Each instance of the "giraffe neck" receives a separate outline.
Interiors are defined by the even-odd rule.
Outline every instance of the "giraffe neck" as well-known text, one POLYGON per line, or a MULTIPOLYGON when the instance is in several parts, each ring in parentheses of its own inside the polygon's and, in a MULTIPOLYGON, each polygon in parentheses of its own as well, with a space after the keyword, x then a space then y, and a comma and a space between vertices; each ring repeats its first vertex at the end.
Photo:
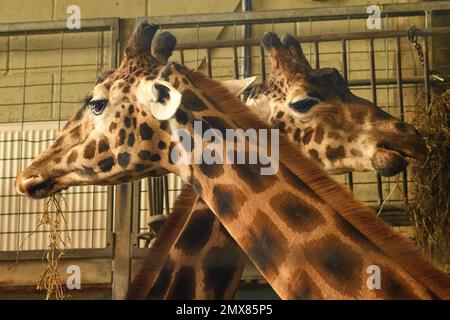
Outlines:
POLYGON ((199 197, 193 206, 189 219, 181 231, 180 236, 171 248, 166 261, 147 296, 152 299, 233 299, 243 269, 245 260, 243 253, 204 202, 199 197))
POLYGON ((215 183, 211 185, 210 177, 205 177, 199 168, 194 167, 193 174, 202 189, 202 197, 228 231, 250 258, 281 298, 288 299, 339 299, 360 298, 364 299, 383 298, 389 299, 414 298, 430 298, 425 288, 398 265, 386 257, 362 235, 335 212, 306 186, 301 181, 290 178, 291 173, 284 169, 282 174, 268 178, 262 178, 252 185, 242 184, 230 178, 237 172, 226 173, 226 167, 221 177, 215 177, 215 183), (367 269, 374 265, 379 266, 382 274, 382 290, 376 291, 367 287, 367 269), (278 191, 269 193, 264 190, 273 189, 278 191), (262 190, 257 194, 254 190, 262 190), (256 209, 255 203, 259 204, 256 209))
POLYGON ((195 193, 190 187, 186 186, 176 200, 171 214, 159 233, 155 243, 150 249, 127 294, 127 299, 181 299, 185 300, 189 299, 232 299, 238 286, 246 259, 239 247, 205 203, 195 193))
MULTIPOLYGON (((409 273, 413 271, 420 275, 420 270, 397 263, 388 248, 379 248, 371 242, 374 238, 376 245, 382 242, 373 233, 370 240, 359 232, 358 217, 349 214, 349 208, 368 216, 365 222, 373 223, 385 234, 381 237, 395 237, 393 232, 377 220, 371 218, 373 214, 350 197, 344 190, 325 175, 318 177, 314 172, 322 173, 319 168, 300 154, 296 154, 302 161, 303 169, 295 171, 281 164, 277 175, 261 176, 257 165, 213 165, 191 164, 189 174, 182 175, 194 188, 216 215, 235 240, 252 260, 281 298, 371 298, 384 297, 395 298, 410 293, 408 297, 431 298, 423 284, 426 279, 417 280, 409 273), (385 289, 375 292, 367 287, 363 274, 372 265, 379 265, 385 275, 385 289), (333 203, 337 194, 346 201, 333 203), (393 290, 388 283, 395 283, 393 290), (317 188, 312 191, 308 185, 317 188), (321 186, 326 181, 326 187, 321 186)), ((187 73, 194 86, 177 88, 184 94, 189 90, 190 99, 183 102, 185 110, 180 112, 191 113, 196 120, 203 121, 211 127, 219 129, 245 127, 234 120, 245 118, 244 110, 234 110, 230 105, 238 102, 219 86, 193 73, 187 73), (213 97, 225 97, 226 105, 211 101, 213 97), (227 109, 228 114, 240 112, 239 116, 231 118, 221 111, 227 109), (194 101, 202 104, 202 109, 188 104, 194 101), (210 88, 201 91, 196 88, 205 86, 210 88)), ((194 133, 192 127, 183 115, 177 126, 194 133)), ((289 159, 286 152, 292 150, 281 141, 280 158, 289 159)), ((417 252, 405 246, 407 253, 418 256, 417 252)), ((443 275, 429 268, 437 278, 443 275)), ((252 116, 252 126, 259 126, 252 116)), ((444 285, 443 294, 449 293, 444 285)))

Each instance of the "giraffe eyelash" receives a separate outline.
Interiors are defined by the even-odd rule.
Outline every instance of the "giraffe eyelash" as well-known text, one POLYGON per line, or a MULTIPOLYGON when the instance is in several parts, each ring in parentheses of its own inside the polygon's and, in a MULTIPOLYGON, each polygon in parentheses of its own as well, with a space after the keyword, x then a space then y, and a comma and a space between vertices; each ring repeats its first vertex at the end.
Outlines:
POLYGON ((307 94, 308 97, 313 98, 319 100, 323 100, 322 96, 317 92, 313 91, 309 92, 307 94))
POLYGON ((306 98, 289 104, 289 107, 297 112, 304 113, 305 113, 311 109, 314 106, 319 103, 319 100, 315 98, 312 98, 308 97, 306 98))
POLYGON ((85 97, 83 101, 83 105, 84 107, 89 106, 91 102, 93 97, 92 95, 89 95, 85 97))

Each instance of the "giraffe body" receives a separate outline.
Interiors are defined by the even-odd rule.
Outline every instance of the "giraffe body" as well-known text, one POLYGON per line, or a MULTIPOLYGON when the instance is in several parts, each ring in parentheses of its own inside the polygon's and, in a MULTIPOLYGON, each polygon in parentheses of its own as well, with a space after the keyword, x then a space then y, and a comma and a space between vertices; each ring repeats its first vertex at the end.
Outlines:
MULTIPOLYGON (((267 125, 260 121, 221 85, 179 65, 162 63, 173 48, 170 36, 155 41, 150 53, 151 41, 156 30, 153 25, 142 23, 136 29, 126 49, 126 55, 119 68, 96 85, 87 104, 65 127, 53 145, 45 151, 16 178, 16 187, 19 193, 41 198, 73 185, 92 184, 114 184, 172 172, 188 182, 214 213, 236 242, 252 260, 281 298, 396 298, 405 296, 424 299, 449 296, 449 279, 432 266, 407 240, 397 235, 375 217, 369 209, 352 198, 350 194, 325 174, 320 167, 302 154, 284 137, 280 138, 280 168, 275 175, 264 176, 259 174, 260 165, 176 164, 169 155, 175 147, 184 152, 178 142, 172 140, 171 133, 175 128, 184 128, 194 135, 192 122, 196 120, 218 130, 243 128, 268 129, 267 125), (367 264, 380 263, 388 281, 380 292, 369 291, 361 274, 367 264)), ((388 155, 381 166, 392 167, 388 155)), ((357 99, 345 103, 365 104, 357 99)), ((410 146, 411 150, 417 151, 417 146, 410 146)))

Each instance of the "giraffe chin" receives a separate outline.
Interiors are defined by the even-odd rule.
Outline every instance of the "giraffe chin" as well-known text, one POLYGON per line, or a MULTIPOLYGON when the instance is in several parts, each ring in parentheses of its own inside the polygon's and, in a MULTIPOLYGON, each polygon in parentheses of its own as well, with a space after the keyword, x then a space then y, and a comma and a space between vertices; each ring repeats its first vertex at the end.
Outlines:
POLYGON ((408 162, 405 157, 401 152, 395 150, 382 148, 378 148, 373 155, 371 161, 374 168, 380 175, 388 177, 393 176, 404 170, 407 166, 408 162))

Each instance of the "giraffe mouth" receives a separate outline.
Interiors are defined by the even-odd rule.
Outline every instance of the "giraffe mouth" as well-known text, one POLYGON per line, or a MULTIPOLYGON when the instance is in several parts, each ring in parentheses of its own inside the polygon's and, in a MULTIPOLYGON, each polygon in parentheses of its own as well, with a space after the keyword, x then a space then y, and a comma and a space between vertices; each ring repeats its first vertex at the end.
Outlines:
POLYGON ((383 146, 379 146, 376 150, 373 155, 371 161, 374 168, 380 175, 389 177, 397 174, 402 171, 407 167, 409 163, 408 158, 415 158, 402 151, 395 149, 388 148, 383 146))
POLYGON ((26 178, 20 179, 20 176, 16 178, 16 191, 21 195, 28 196, 34 199, 41 199, 49 196, 61 190, 57 185, 56 181, 52 178, 44 179, 37 175, 26 178))
POLYGON ((37 184, 33 185, 30 186, 27 192, 28 192, 29 196, 33 198, 42 198, 48 195, 53 188, 55 184, 55 183, 52 179, 48 179, 41 182, 37 184))

